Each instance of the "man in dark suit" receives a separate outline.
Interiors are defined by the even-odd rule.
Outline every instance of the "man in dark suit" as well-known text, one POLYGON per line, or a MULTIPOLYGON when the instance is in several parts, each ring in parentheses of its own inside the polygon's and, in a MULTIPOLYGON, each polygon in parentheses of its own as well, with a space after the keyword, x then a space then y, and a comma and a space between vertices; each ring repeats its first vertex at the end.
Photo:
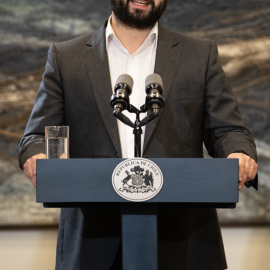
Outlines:
MULTIPOLYGON (((122 133, 123 128, 113 117, 109 102, 117 73, 124 66, 126 71, 130 71, 133 78, 137 76, 142 82, 148 74, 155 72, 163 78, 166 103, 160 117, 147 126, 144 137, 143 157, 199 158, 203 156, 203 141, 211 157, 239 158, 239 190, 244 184, 256 186, 258 182, 255 178, 257 171, 255 144, 249 132, 244 126, 237 107, 237 103, 218 60, 217 46, 213 41, 196 39, 164 29, 156 23, 166 7, 167 0, 112 0, 112 15, 102 28, 92 34, 82 36, 73 40, 56 44, 50 47, 44 75, 33 110, 20 145, 20 165, 35 187, 36 185, 36 159, 44 157, 44 126, 53 125, 70 125, 70 158, 107 158, 130 157, 127 146, 128 134, 122 133), (124 62, 116 66, 113 64, 119 60, 124 62), (142 68, 144 77, 138 73, 142 68)), ((159 265, 160 269, 219 270, 227 268, 216 210, 211 209, 158 209, 159 265)), ((119 257, 121 228, 120 221, 120 208, 116 207, 105 208, 91 207, 62 209, 59 228, 56 269, 73 270, 82 269, 121 269, 121 261, 119 257)), ((141 97, 140 86, 137 94, 134 90, 132 96, 141 97)))

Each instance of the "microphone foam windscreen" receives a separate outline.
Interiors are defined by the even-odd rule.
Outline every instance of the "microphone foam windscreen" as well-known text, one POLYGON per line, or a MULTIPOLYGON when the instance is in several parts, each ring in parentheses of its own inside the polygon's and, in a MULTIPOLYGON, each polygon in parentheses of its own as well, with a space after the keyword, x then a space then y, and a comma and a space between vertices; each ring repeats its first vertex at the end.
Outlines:
POLYGON ((151 84, 158 84, 162 89, 163 91, 163 83, 162 79, 160 75, 153 73, 155 74, 152 74, 148 75, 145 81, 145 87, 146 87, 151 84))
POLYGON ((121 83, 122 84, 127 84, 130 88, 132 91, 133 85, 133 80, 131 76, 127 74, 123 74, 119 76, 116 82, 116 85, 121 83))

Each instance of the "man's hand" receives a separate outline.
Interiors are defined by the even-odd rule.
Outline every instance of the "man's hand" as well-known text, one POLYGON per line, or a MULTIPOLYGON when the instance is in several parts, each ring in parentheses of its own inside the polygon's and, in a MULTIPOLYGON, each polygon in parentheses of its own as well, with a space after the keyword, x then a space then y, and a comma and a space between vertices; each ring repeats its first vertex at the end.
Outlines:
POLYGON ((36 189, 36 160, 39 159, 46 159, 46 155, 42 153, 39 154, 34 156, 28 159, 23 166, 24 173, 25 173, 28 178, 29 178, 32 183, 32 184, 36 189))
POLYGON ((256 162, 250 157, 249 156, 242 153, 232 153, 226 158, 230 158, 239 159, 239 190, 241 190, 246 182, 247 182, 254 179, 256 177, 257 171, 258 166, 256 162))

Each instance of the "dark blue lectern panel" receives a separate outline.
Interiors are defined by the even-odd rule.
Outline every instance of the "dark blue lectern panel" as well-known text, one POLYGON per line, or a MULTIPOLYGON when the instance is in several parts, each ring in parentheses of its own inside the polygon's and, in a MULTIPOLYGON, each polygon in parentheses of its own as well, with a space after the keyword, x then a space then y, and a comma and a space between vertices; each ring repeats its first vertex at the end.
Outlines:
MULTIPOLYGON (((159 166, 163 174, 164 182, 163 187, 158 195, 147 202, 172 203, 234 203, 238 202, 238 160, 228 159, 150 159, 159 166)), ((49 160, 37 160, 37 202, 46 203, 86 203, 101 202, 106 203, 111 202, 120 203, 127 202, 114 191, 111 178, 115 168, 123 159, 64 159, 60 160, 53 159, 49 160)))
POLYGON ((122 204, 122 247, 123 269, 134 270, 158 270, 158 253, 157 220, 157 204, 151 204, 145 205, 141 208, 140 204, 122 204))

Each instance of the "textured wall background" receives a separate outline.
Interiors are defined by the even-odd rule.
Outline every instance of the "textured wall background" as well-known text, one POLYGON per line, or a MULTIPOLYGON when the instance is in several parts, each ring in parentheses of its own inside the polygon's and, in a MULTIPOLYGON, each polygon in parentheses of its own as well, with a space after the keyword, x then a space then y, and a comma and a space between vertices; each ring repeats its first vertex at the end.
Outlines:
MULTIPOLYGON (((46 0, 42 1, 32 0, 2 0, 0 4, 0 155, 0 225, 4 226, 15 225, 48 225, 57 224, 59 211, 55 209, 45 209, 35 203, 35 193, 29 182, 18 167, 17 157, 18 151, 18 144, 31 111, 44 68, 48 48, 51 43, 69 39, 84 33, 96 30, 110 14, 110 8, 109 1, 82 0, 73 1, 69 0, 46 0)), ((220 58, 225 71, 238 98, 242 115, 246 124, 255 137, 258 149, 259 165, 260 191, 256 192, 252 189, 246 189, 240 192, 240 202, 235 210, 219 210, 221 223, 246 224, 270 223, 270 127, 270 4, 270 0, 229 0, 225 1, 213 0, 197 0, 189 1, 169 0, 169 5, 162 19, 162 24, 166 27, 197 37, 215 39, 219 45, 220 58)))

